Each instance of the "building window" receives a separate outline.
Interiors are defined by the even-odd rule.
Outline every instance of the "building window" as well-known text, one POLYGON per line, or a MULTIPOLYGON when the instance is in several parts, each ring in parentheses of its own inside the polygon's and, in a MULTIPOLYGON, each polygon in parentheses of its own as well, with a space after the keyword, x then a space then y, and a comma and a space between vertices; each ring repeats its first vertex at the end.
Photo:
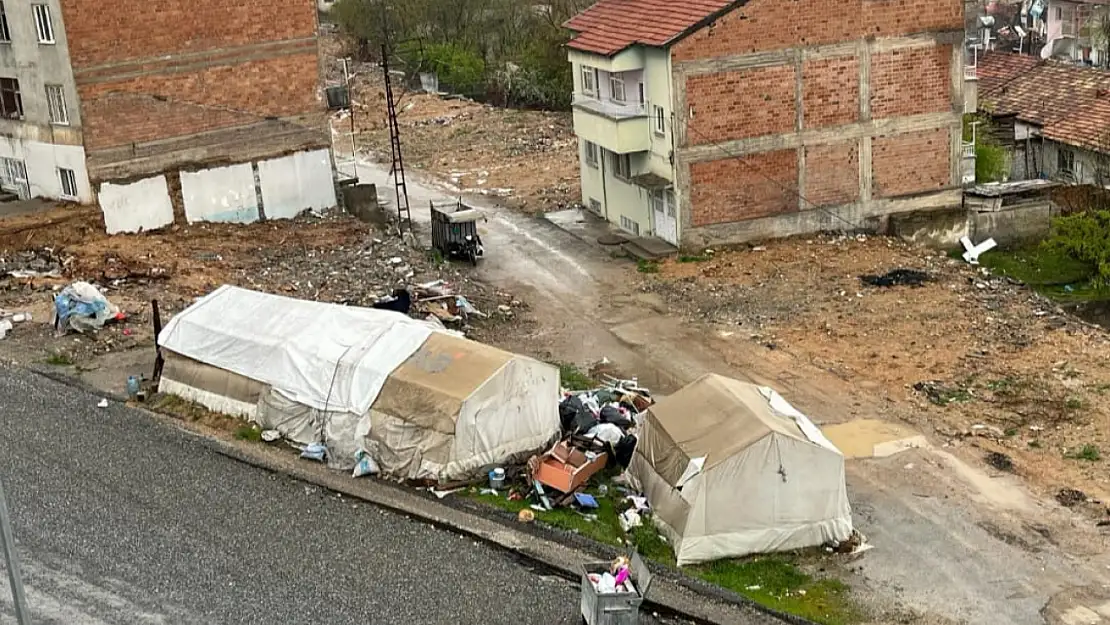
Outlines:
POLYGON ((1057 153, 1058 169, 1059 174, 1070 177, 1074 177, 1075 171, 1075 165, 1074 152, 1069 149, 1060 148, 1057 153))
POLYGON ((598 168, 598 147, 595 143, 588 141, 584 141, 585 159, 587 165, 593 168, 598 168))
POLYGON ((583 65, 581 68, 582 93, 590 95, 596 95, 597 91, 597 70, 591 67, 583 65))
POLYGON ((611 166, 613 174, 616 178, 623 180, 627 180, 631 177, 630 156, 625 154, 610 153, 611 161, 611 166))
POLYGON ((668 189, 665 193, 665 198, 667 211, 666 212, 669 217, 676 218, 677 216, 677 204, 673 189, 668 189))
POLYGON ((610 96, 613 101, 624 104, 626 101, 625 82, 622 74, 616 73, 610 75, 609 79, 610 89, 610 96))
POLYGON ((650 199, 652 210, 657 213, 661 214, 665 214, 665 199, 664 192, 661 190, 650 191, 650 199))
POLYGON ((51 124, 64 125, 69 125, 68 113, 65 100, 63 88, 61 85, 45 85, 50 120, 51 124))
POLYGON ((601 216, 602 210, 601 201, 591 198, 589 200, 589 209, 594 213, 601 216))
POLYGON ((0 0, 0 42, 6 43, 10 43, 11 41, 10 31, 6 14, 6 10, 3 2, 0 0))
POLYGON ((664 109, 660 106, 654 106, 654 116, 655 120, 654 125, 655 132, 660 135, 665 135, 665 114, 664 109))
POLYGON ((62 195, 67 198, 76 199, 78 196, 78 191, 75 173, 72 169, 58 168, 62 191, 62 195))
POLYGON ((0 78, 0 116, 11 119, 21 119, 23 116, 23 111, 22 100, 18 80, 10 78, 0 78))
POLYGON ((54 34, 52 26, 51 18, 48 5, 43 4, 31 4, 35 21, 38 39, 39 43, 44 43, 51 44, 55 43, 54 34))
POLYGON ((624 215, 620 215, 620 227, 626 231, 631 232, 635 237, 640 235, 639 223, 631 219, 624 215))

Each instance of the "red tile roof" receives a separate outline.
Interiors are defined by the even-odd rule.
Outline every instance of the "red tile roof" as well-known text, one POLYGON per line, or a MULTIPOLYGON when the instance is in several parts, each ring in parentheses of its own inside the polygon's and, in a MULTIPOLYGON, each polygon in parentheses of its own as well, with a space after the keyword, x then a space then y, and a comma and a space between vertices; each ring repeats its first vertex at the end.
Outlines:
POLYGON ((736 2, 738 0, 601 0, 565 23, 566 27, 578 33, 568 44, 571 49, 611 56, 632 45, 664 46, 708 17, 736 2))
POLYGON ((1018 55, 990 54, 979 60, 980 89, 979 94, 980 108, 996 115, 1015 115, 1019 120, 1042 127, 1042 133, 1045 138, 1070 145, 1110 151, 1107 141, 1110 133, 1110 71, 1051 61, 1037 61, 1025 70, 1014 69, 1029 62, 1023 60, 1001 59, 995 57, 1013 57, 1018 55), (990 77, 986 85, 983 81, 985 66, 990 77))
POLYGON ((978 58, 976 64, 979 94, 990 93, 1010 80, 1021 74, 1030 70, 1042 62, 1039 57, 1009 53, 995 52, 988 52, 978 58))

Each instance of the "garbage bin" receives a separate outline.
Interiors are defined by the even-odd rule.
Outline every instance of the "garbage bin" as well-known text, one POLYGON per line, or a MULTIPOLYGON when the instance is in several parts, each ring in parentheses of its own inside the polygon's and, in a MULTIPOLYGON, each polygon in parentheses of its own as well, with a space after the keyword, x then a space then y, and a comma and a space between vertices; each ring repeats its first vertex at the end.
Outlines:
POLYGON ((582 621, 588 625, 637 625, 640 607, 651 583, 652 575, 637 552, 630 555, 630 576, 635 592, 599 593, 589 578, 590 574, 602 574, 609 570, 610 562, 589 562, 581 565, 581 599, 580 606, 582 621))

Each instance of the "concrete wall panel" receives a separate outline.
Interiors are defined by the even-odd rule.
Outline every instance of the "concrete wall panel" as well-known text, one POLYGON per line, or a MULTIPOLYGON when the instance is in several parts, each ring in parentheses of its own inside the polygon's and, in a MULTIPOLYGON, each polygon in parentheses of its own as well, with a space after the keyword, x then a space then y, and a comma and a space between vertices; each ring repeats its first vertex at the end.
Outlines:
POLYGON ((307 209, 324 210, 335 207, 337 203, 329 153, 326 149, 307 152, 300 152, 281 158, 258 162, 263 205, 266 216, 271 219, 291 218, 307 209))
POLYGON ((156 229, 173 223, 174 218, 172 205, 165 176, 156 176, 128 184, 118 185, 110 183, 102 184, 98 195, 100 205, 104 215, 106 230, 109 234, 113 234, 126 232, 131 233, 156 229))
POLYGON ((221 222, 250 223, 259 220, 258 202, 253 172, 251 164, 247 163, 192 172, 181 172, 181 188, 186 217, 189 223, 202 222, 221 222))

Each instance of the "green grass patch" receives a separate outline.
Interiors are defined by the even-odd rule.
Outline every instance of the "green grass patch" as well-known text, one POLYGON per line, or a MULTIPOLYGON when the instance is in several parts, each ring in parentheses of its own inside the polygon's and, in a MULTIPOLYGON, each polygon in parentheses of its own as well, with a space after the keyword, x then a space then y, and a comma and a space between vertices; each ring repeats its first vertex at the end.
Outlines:
POLYGON ((560 380, 563 387, 568 390, 573 391, 589 390, 597 387, 597 381, 574 365, 569 363, 553 363, 560 368, 560 380))
POLYGON ((234 433, 234 437, 239 440, 255 442, 261 442, 261 429, 254 425, 248 424, 244 424, 237 428, 234 433))
POLYGON ((730 589, 772 609, 806 618, 824 625, 847 625, 861 621, 859 611, 851 600, 848 587, 837 579, 816 579, 804 573, 785 557, 771 557, 760 557, 744 560, 726 560, 690 567, 689 571, 708 582, 730 589))
POLYGON ((1021 281, 1040 293, 1062 302, 1078 302, 1110 299, 1110 288, 1097 285, 1094 281, 1096 274, 1095 268, 1070 256, 1064 252, 1047 246, 1039 245, 1011 250, 991 250, 980 257, 980 263, 994 273, 1021 281))
POLYGON ((1028 447, 1035 449, 1040 449, 1043 445, 1039 439, 1034 439, 1027 443, 1028 447))
POLYGON ((637 270, 641 273, 659 273, 659 264, 655 261, 641 259, 637 261, 637 270))
POLYGON ((47 364, 55 366, 69 366, 74 364, 72 359, 69 355, 62 352, 52 352, 46 359, 47 364))
MULTIPOLYGON (((803 617, 825 625, 851 625, 860 621, 860 611, 850 596, 848 587, 836 579, 815 579, 798 568, 788 555, 737 560, 726 560, 684 568, 687 574, 728 589, 770 608, 803 617)), ((567 508, 545 511, 534 510, 537 522, 575 533, 587 538, 623 549, 630 545, 649 561, 675 566, 674 551, 651 520, 625 534, 620 526, 617 514, 626 506, 610 495, 602 496, 595 486, 587 489, 599 502, 595 520, 591 520, 574 510, 567 508)), ((472 500, 514 513, 531 506, 527 501, 509 501, 504 493, 497 495, 483 493, 477 488, 470 488, 460 493, 472 500)), ((617 492, 610 486, 609 493, 617 492)))
POLYGON ((1098 446, 1091 444, 1086 444, 1077 450, 1065 454, 1066 457, 1071 459, 1095 462, 1099 461, 1101 458, 1101 452, 1098 446))
POLYGON ((1065 406, 1068 410, 1072 411, 1076 411, 1080 410, 1084 407, 1084 403, 1082 399, 1078 397, 1069 397, 1065 402, 1065 406))

